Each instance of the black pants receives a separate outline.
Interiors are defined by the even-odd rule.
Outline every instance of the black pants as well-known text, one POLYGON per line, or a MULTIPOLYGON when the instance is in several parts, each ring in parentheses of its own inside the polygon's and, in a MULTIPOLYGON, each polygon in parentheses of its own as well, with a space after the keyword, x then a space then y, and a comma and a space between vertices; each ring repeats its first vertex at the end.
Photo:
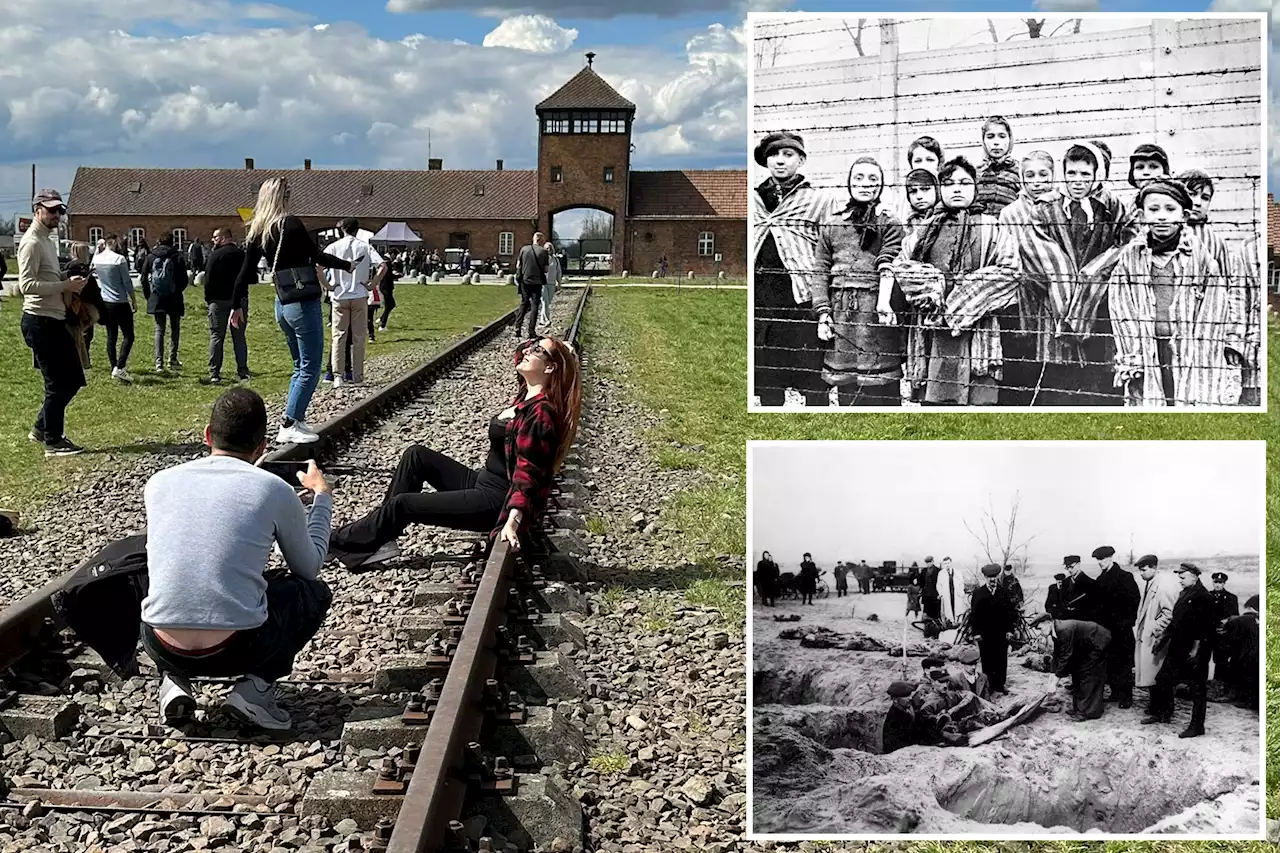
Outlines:
POLYGON ((485 470, 475 471, 439 452, 414 444, 405 450, 400 459, 383 502, 365 517, 341 527, 331 535, 331 548, 347 554, 371 554, 387 543, 398 538, 410 524, 432 525, 451 529, 488 533, 496 524, 506 497, 507 483, 505 479, 485 470), (424 484, 431 486, 436 491, 423 493, 424 484))
POLYGON ((1134 683, 1133 669, 1135 652, 1135 643, 1132 625, 1108 626, 1113 638, 1105 651, 1106 669, 1106 684, 1111 687, 1113 701, 1128 704, 1132 702, 1134 683))
MULTIPOLYGON (((209 369, 211 377, 220 377, 224 360, 225 340, 229 330, 232 340, 238 375, 248 374, 247 357, 246 323, 242 323, 239 327, 230 325, 229 320, 234 306, 231 300, 207 302, 210 331, 209 369)), ((248 316, 248 304, 247 299, 239 306, 246 321, 248 316)), ((175 339, 177 334, 177 329, 175 325, 175 339)))
MULTIPOLYGON (((390 315, 397 305, 394 294, 394 283, 389 281, 385 281, 379 284, 379 288, 383 298, 383 310, 380 321, 380 326, 385 330, 390 315)), ((372 311, 370 314, 370 322, 372 328, 372 311)))
POLYGON ((104 303, 103 319, 107 334, 107 355, 112 368, 125 369, 134 341, 134 313, 131 305, 127 303, 104 303), (119 341, 119 350, 116 349, 119 341))
POLYGON ((1155 683, 1150 690, 1150 704, 1148 711, 1152 716, 1171 717, 1174 711, 1174 692, 1178 682, 1186 682, 1191 689, 1192 705, 1191 727, 1203 730, 1206 716, 1209 654, 1206 650, 1201 650, 1196 660, 1176 660, 1172 651, 1157 674, 1155 683))
MULTIPOLYGON (((1113 644, 1104 651, 1097 649, 1091 645, 1079 649, 1075 654, 1071 665, 1073 709, 1087 719, 1098 719, 1104 712, 1104 686, 1110 675, 1110 665, 1108 661, 1114 645, 1114 634, 1113 644)), ((1133 653, 1131 648, 1129 659, 1131 663, 1133 653)))
POLYGON ((837 597, 844 597, 848 592, 848 585, 846 579, 841 579, 837 581, 836 589, 837 591, 837 597))
POLYGON ((166 319, 171 332, 170 363, 178 361, 181 315, 177 313, 157 313, 153 315, 155 320, 155 360, 158 365, 163 363, 164 359, 166 324, 166 319))
POLYGON ((528 333, 527 337, 531 339, 537 337, 536 326, 541 299, 541 287, 532 287, 524 286, 521 291, 521 300, 519 312, 515 324, 515 329, 517 336, 521 336, 521 329, 527 313, 529 320, 528 333))
POLYGON ((261 626, 237 632, 227 646, 204 656, 184 654, 161 645, 150 625, 141 625, 141 640, 143 648, 156 664, 161 673, 187 677, 222 677, 254 675, 268 682, 279 680, 292 672, 296 655, 314 636, 323 622, 332 602, 332 591, 322 580, 309 580, 289 572, 275 572, 269 575, 266 594, 267 620, 261 626))
POLYGON ((983 672, 987 675, 992 691, 1004 691, 1007 674, 1007 661, 1008 645, 1004 636, 985 638, 978 643, 983 672))
POLYGON ((87 384, 76 347, 76 343, 64 320, 37 316, 24 313, 21 318, 21 328, 24 340, 33 353, 35 367, 41 371, 44 382, 44 401, 35 421, 35 430, 44 435, 46 444, 55 444, 64 438, 65 410, 80 388, 87 384))
POLYGON ((923 596, 922 600, 924 615, 930 618, 937 620, 941 620, 941 599, 938 597, 923 596))

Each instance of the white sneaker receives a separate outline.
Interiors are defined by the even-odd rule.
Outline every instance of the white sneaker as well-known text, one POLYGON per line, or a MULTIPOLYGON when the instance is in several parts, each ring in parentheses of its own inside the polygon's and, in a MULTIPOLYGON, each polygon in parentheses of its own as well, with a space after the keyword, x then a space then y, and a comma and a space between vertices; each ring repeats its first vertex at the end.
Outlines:
POLYGON ((341 376, 335 375, 332 385, 335 390, 340 388, 349 383, 341 376))
POLYGON ((167 673, 162 679, 159 696, 161 717, 165 724, 175 728, 191 721, 197 708, 189 680, 167 673))
POLYGON ((312 443, 318 441, 319 436, 308 429, 302 429, 305 425, 300 422, 288 427, 281 427, 277 435, 276 442, 282 444, 301 444, 312 443))
POLYGON ((112 376, 120 381, 124 383, 132 383, 132 377, 124 369, 116 367, 112 371, 112 376))
POLYGON ((241 679, 233 688, 224 701, 224 709, 233 716, 247 723, 271 730, 289 730, 292 724, 290 715, 277 704, 274 686, 256 676, 248 675, 241 679))

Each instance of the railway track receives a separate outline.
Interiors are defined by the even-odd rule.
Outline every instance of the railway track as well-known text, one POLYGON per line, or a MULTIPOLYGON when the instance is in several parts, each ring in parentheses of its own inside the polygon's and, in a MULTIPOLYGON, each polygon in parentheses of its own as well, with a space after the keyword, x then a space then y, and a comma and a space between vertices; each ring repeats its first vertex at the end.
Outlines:
MULTIPOLYGON (((264 851, 286 836, 285 849, 425 851, 572 849, 582 844, 582 813, 553 778, 535 770, 575 758, 573 740, 552 707, 580 689, 555 647, 582 641, 581 631, 561 612, 584 607, 572 589, 543 574, 539 563, 554 555, 554 516, 575 504, 574 479, 563 472, 542 527, 520 556, 500 542, 485 556, 482 543, 454 538, 391 585, 382 574, 338 578, 353 587, 372 577, 378 582, 358 588, 391 623, 395 651, 371 663, 368 630, 331 629, 312 642, 354 646, 356 654, 338 654, 348 669, 298 666, 288 684, 341 712, 342 723, 294 715, 299 731, 281 736, 233 731, 212 717, 181 735, 148 723, 111 719, 122 701, 104 695, 86 720, 66 695, 25 695, 0 689, 0 723, 34 760, 0 780, 0 831, 51 822, 50 840, 60 841, 58 815, 75 816, 74 849, 105 849, 121 835, 134 851, 198 827, 200 837, 162 850, 245 849, 244 829, 260 829, 264 851), (231 769, 250 764, 265 777, 245 785, 217 784, 231 769), (85 775, 53 771, 93 759, 85 775), (383 593, 383 588, 403 582, 406 590, 383 593), (395 604, 411 606, 396 622, 395 604), (152 784, 110 786, 155 778, 152 784)), ((513 310, 320 426, 318 444, 280 447, 270 459, 339 461, 379 430, 379 419, 394 418, 443 378, 457 373, 511 325, 513 310)), ((69 572, 0 612, 0 669, 29 664, 37 655, 74 656, 65 665, 67 687, 96 696, 118 680, 59 636, 52 600, 69 572)), ((574 303, 565 337, 580 349, 579 332, 590 287, 574 303)), ((132 678, 119 690, 139 692, 155 682, 132 678)), ((200 680, 199 690, 217 689, 219 680, 200 680)))

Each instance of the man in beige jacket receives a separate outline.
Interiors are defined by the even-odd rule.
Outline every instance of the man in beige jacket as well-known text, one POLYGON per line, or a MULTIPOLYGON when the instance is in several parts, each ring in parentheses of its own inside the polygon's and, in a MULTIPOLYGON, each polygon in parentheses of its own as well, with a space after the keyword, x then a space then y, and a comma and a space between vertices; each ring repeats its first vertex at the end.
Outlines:
POLYGON ((1134 565, 1140 572, 1139 588, 1141 597, 1134 630, 1135 636, 1135 687, 1149 688, 1154 684, 1165 657, 1165 647, 1158 654, 1155 647, 1166 631, 1172 617, 1173 608, 1181 589, 1176 577, 1171 573, 1158 570, 1158 557, 1148 554, 1139 559, 1134 565))
POLYGON ((18 288, 23 297, 22 335, 27 345, 33 352, 35 365, 41 372, 44 382, 44 401, 28 438, 44 445, 46 457, 76 455, 84 450, 64 436, 65 410, 86 380, 74 339, 67 323, 67 303, 63 294, 81 292, 88 281, 84 276, 66 277, 60 268, 58 226, 67 209, 58 190, 44 189, 33 198, 34 222, 21 239, 18 250, 18 288))

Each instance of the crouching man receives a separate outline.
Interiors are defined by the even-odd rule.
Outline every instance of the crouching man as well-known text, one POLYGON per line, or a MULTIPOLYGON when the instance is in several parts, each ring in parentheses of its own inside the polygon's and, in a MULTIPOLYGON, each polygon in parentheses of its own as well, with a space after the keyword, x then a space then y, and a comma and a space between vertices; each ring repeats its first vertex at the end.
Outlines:
POLYGON ((226 711, 241 720, 268 730, 290 729, 291 716, 277 705, 273 683, 291 673, 295 656, 319 629, 333 600, 329 587, 316 577, 327 553, 331 529, 332 500, 330 487, 313 461, 299 479, 302 487, 315 495, 309 513, 290 484, 254 464, 266 452, 267 414, 262 398, 251 389, 230 388, 215 403, 204 437, 212 454, 157 473, 147 483, 144 494, 148 531, 149 592, 142 604, 141 643, 162 674, 160 703, 162 719, 174 727, 190 720, 195 710, 190 677, 241 677, 225 699, 226 711), (290 571, 264 573, 275 542, 290 571))

